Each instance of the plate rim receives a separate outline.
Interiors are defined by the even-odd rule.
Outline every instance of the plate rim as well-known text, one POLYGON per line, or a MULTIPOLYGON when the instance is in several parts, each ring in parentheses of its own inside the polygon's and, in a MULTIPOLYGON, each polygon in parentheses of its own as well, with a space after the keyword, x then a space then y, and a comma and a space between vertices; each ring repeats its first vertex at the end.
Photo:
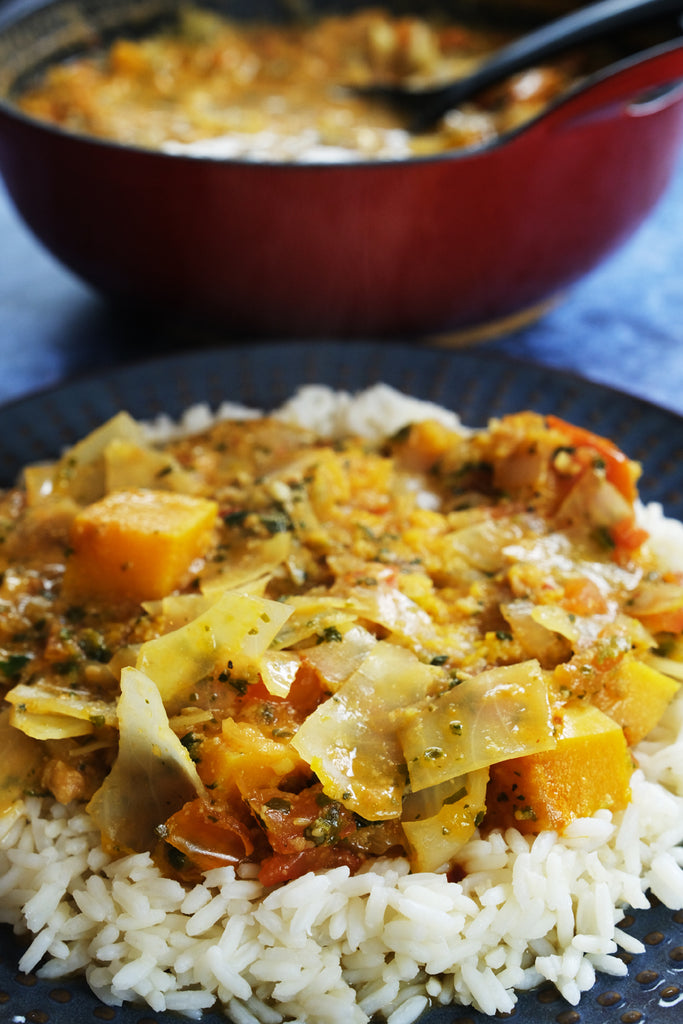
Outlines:
MULTIPOLYGON (((85 371, 17 396, 0 405, 0 421, 44 400, 71 394, 85 395, 89 388, 106 387, 108 381, 126 382, 141 374, 162 374, 208 363, 219 354, 222 364, 239 366, 240 360, 257 361, 257 356, 278 354, 285 360, 287 351, 308 352, 324 361, 324 350, 352 358, 362 350, 366 358, 379 353, 384 360, 399 349, 403 358, 413 358, 423 366, 449 365, 485 368, 488 361, 494 360, 499 373, 524 374, 528 372, 547 378, 550 390, 554 381, 562 382, 563 387, 585 392, 587 397, 615 401, 675 425, 683 424, 683 415, 621 389, 583 377, 579 374, 507 354, 487 353, 485 348, 446 350, 407 342, 363 341, 317 342, 267 339, 229 346, 203 345, 196 349, 154 355, 85 371)), ((619 980, 600 973, 593 989, 585 993, 576 1010, 581 1017, 569 1018, 575 1009, 561 999, 542 1006, 536 1001, 532 1006, 516 1004, 525 1024, 552 1024, 562 1016, 570 1024, 570 1020, 584 1020, 587 1024, 607 1019, 605 1006, 595 1002, 597 995, 616 988, 619 980)), ((456 1005, 431 1012, 424 1024, 449 1024, 460 1020, 464 1024, 484 1024, 491 1019, 467 1007, 456 1005)), ((174 1014, 156 1014, 147 1006, 129 1005, 112 1018, 121 1021, 174 1021, 174 1014)), ((74 1008, 67 1003, 63 1009, 51 1004, 49 1019, 58 1024, 75 1024, 74 1008)), ((11 964, 0 954, 0 989, 7 986, 6 974, 13 974, 12 989, 21 989, 21 983, 16 981, 16 964, 11 964)), ((629 984, 634 984, 638 993, 642 992, 643 1003, 630 1006, 622 1001, 615 1004, 616 1019, 632 1007, 640 1010, 651 994, 630 979, 629 984)), ((663 1024, 664 1019, 654 1006, 644 1015, 653 1024, 663 1024)), ((205 1024, 227 1019, 213 1010, 204 1015, 205 1024)), ((47 995, 50 988, 68 987, 68 980, 45 982, 47 995)), ((647 913, 645 931, 649 930, 651 922, 659 921, 656 909, 647 913)), ((93 1002, 90 1011, 103 1005, 87 991, 84 998, 93 1002)), ((11 935, 14 944, 20 943, 20 937, 11 935)), ((673 1024, 673 1018, 666 1017, 666 1024, 673 1024)), ((225 400, 236 400, 229 393, 225 400)), ((27 999, 32 989, 26 988, 27 999)))

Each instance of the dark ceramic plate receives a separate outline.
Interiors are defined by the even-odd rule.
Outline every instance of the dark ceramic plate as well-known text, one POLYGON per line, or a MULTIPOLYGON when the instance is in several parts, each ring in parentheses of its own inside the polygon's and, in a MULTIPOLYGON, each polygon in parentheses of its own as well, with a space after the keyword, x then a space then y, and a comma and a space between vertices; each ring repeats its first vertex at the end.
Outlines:
MULTIPOLYGON (((662 502, 667 513, 683 519, 683 477, 679 460, 683 443, 683 418, 610 389, 540 368, 485 354, 417 349, 407 345, 360 343, 277 343, 193 353, 114 370, 103 376, 80 380, 0 408, 0 484, 10 483, 23 463, 52 457, 61 449, 122 408, 144 419, 163 411, 175 416, 192 402, 205 401, 215 408, 224 398, 267 409, 281 403, 302 383, 322 383, 353 391, 379 381, 458 410, 467 425, 483 425, 489 417, 528 408, 554 413, 611 437, 644 465, 643 498, 662 502)), ((646 952, 629 958, 629 975, 619 979, 602 975, 575 1009, 547 987, 521 995, 513 1017, 522 1024, 671 1024, 683 1019, 683 913, 657 906, 629 916, 623 926, 645 943, 646 952)), ((169 1024, 180 1019, 173 1014, 156 1014, 142 1007, 109 1008, 98 1002, 80 979, 49 983, 17 973, 18 942, 7 929, 0 929, 0 1021, 15 1024, 95 1024, 98 1020, 128 1024, 169 1024)), ((454 1007, 432 1011, 420 1024, 484 1024, 491 1020, 467 1008, 454 1007)), ((213 1013, 204 1015, 203 1024, 219 1024, 224 1018, 213 1013)))

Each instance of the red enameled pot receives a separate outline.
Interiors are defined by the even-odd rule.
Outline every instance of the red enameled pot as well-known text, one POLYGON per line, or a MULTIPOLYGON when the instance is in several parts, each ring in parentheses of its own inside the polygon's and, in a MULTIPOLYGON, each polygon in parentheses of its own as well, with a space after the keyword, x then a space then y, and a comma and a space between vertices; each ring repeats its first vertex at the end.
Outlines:
POLYGON ((668 184, 683 137, 683 38, 668 39, 593 76, 524 129, 479 150, 401 162, 334 165, 275 165, 166 155, 66 134, 17 113, 8 97, 19 78, 34 67, 84 41, 94 25, 98 33, 152 17, 172 0, 144 0, 133 5, 112 0, 6 1, 0 12, 0 169, 16 207, 36 236, 64 265, 108 296, 209 317, 237 336, 421 336, 479 330, 526 315, 563 291, 632 234, 668 184))

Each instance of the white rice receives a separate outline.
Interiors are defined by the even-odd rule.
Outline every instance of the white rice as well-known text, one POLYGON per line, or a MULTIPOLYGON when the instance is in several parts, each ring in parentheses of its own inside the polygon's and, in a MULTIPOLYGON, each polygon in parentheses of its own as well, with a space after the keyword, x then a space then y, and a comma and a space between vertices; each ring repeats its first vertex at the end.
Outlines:
POLYGON ((225 135, 188 142, 169 139, 161 145, 162 151, 170 154, 204 159, 223 160, 235 159, 271 163, 324 164, 348 164, 371 159, 381 161, 406 159, 415 155, 410 145, 411 133, 401 129, 374 129, 368 139, 369 145, 367 149, 357 149, 326 143, 317 129, 312 128, 296 133, 283 134, 268 130, 252 133, 231 132, 225 135))
MULTIPOLYGON (((617 952, 642 953, 643 945, 618 927, 627 907, 647 909, 649 892, 673 910, 683 907, 683 696, 678 696, 662 724, 635 750, 639 765, 632 780, 633 803, 615 816, 606 810, 572 823, 560 841, 553 832, 529 838, 514 830, 471 839, 459 857, 467 873, 461 884, 436 874, 410 874, 405 859, 379 861, 352 877, 345 867, 305 876, 271 892, 263 892, 251 866, 236 874, 232 867, 207 872, 204 883, 189 890, 161 875, 146 853, 111 862, 101 850, 98 833, 82 810, 31 797, 0 818, 0 919, 31 939, 19 968, 53 979, 83 970, 93 991, 104 1003, 144 1002, 156 1012, 173 1009, 195 1020, 216 1001, 236 1024, 275 1024, 286 1019, 314 1024, 361 1024, 381 1010, 391 1024, 411 1024, 427 1006, 460 1002, 490 1014, 511 1012, 518 992, 550 980, 572 1005, 593 985, 597 971, 620 976, 628 970, 617 952)), ((380 385, 356 399, 321 388, 306 389, 277 413, 285 419, 302 422, 328 437, 351 427, 371 437, 393 432, 409 420, 435 414, 436 407, 407 400, 380 385)), ((665 519, 660 508, 640 510, 670 562, 683 557, 683 528, 665 519)), ((182 419, 181 429, 202 429, 214 416, 208 409, 195 408, 182 419)), ((170 429, 165 419, 149 427, 155 437, 170 429)), ((228 405, 218 415, 248 415, 248 411, 228 405)), ((457 418, 438 409, 438 416, 458 428, 457 418)))

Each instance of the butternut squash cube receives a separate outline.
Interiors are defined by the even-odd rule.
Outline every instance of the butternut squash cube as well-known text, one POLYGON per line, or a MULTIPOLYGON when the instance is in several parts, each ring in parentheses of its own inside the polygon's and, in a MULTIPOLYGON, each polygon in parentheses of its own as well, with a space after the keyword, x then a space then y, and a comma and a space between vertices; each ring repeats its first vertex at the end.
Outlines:
POLYGON ((590 816, 603 807, 615 811, 625 807, 630 801, 630 781, 633 765, 623 731, 619 725, 590 704, 572 704, 561 709, 556 748, 501 762, 491 766, 490 781, 487 793, 486 827, 513 827, 524 833, 538 833, 545 830, 554 830, 561 834, 574 819, 590 816))
POLYGON ((110 603, 160 598, 183 584, 194 560, 204 554, 209 544, 218 509, 216 503, 208 499, 171 492, 139 489, 113 492, 79 512, 73 520, 70 535, 71 554, 68 560, 64 584, 66 592, 76 598, 98 598, 110 603))
POLYGON ((658 723, 680 686, 678 682, 654 668, 633 658, 627 658, 622 661, 616 670, 609 675, 605 686, 592 697, 592 702, 622 727, 629 745, 633 746, 642 740, 658 723))

